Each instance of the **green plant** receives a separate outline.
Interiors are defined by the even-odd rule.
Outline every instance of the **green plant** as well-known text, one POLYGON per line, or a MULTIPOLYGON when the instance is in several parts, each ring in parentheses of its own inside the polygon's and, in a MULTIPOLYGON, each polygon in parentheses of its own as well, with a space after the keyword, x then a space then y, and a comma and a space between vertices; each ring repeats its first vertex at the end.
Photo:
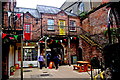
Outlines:
POLYGON ((83 13, 79 14, 80 18, 86 18, 87 16, 87 12, 81 12, 83 13))
POLYGON ((10 72, 15 72, 15 66, 11 66, 10 68, 10 72))
POLYGON ((30 67, 33 67, 33 64, 32 63, 27 65, 30 67))

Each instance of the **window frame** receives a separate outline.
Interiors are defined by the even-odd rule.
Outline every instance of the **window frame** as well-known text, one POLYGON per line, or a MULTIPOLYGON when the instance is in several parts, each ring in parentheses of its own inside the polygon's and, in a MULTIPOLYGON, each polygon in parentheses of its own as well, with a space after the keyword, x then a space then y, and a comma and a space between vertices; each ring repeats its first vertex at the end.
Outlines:
POLYGON ((55 30, 54 25, 54 19, 48 19, 47 24, 47 30, 55 30), (49 21, 50 21, 50 22, 49 23, 49 21), (52 22, 51 23, 51 21, 52 21, 52 22))
POLYGON ((74 20, 70 20, 69 25, 69 31, 77 31, 76 30, 76 21, 74 20), (71 22, 72 22, 72 23, 71 24, 71 22), (73 29, 74 27, 74 30, 73 29))

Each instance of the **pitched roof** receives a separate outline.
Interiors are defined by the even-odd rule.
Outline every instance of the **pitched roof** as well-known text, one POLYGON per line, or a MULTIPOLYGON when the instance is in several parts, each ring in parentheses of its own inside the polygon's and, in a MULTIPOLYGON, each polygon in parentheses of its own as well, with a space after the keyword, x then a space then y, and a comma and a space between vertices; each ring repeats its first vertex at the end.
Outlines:
POLYGON ((29 12, 32 16, 36 18, 40 18, 40 16, 37 10, 37 9, 28 8, 16 7, 15 10, 17 12, 22 12, 26 13, 29 12))
POLYGON ((62 10, 56 7, 49 6, 41 5, 37 5, 36 9, 41 13, 45 13, 56 14, 62 10))
MULTIPOLYGON (((52 14, 56 14, 61 11, 61 9, 56 7, 49 6, 41 5, 37 5, 36 9, 37 9, 39 13, 45 13, 52 14)), ((66 11, 64 11, 67 15, 72 16, 78 16, 72 13, 70 13, 66 11)))

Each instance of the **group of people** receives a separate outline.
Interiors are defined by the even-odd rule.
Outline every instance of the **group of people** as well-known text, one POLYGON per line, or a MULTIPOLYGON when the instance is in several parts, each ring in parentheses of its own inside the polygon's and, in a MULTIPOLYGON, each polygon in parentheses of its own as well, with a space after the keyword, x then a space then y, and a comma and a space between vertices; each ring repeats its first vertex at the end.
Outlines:
MULTIPOLYGON (((47 53, 46 55, 47 63, 47 67, 49 67, 51 61, 52 62, 53 62, 55 66, 56 71, 58 69, 58 65, 61 65, 61 58, 60 54, 57 54, 51 55, 51 53, 47 53)), ((44 65, 45 67, 45 59, 43 55, 43 54, 42 52, 38 58, 39 64, 40 64, 40 68, 41 70, 44 65)))

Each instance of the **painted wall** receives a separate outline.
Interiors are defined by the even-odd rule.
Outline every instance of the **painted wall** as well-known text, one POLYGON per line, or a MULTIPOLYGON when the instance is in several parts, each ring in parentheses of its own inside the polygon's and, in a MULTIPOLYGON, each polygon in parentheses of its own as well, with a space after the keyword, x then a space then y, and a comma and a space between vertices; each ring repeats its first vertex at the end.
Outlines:
POLYGON ((9 61, 8 66, 9 67, 8 70, 9 73, 8 73, 10 77, 10 67, 13 66, 14 66, 14 57, 15 59, 14 54, 14 46, 12 45, 10 45, 9 58, 8 63, 9 61))

